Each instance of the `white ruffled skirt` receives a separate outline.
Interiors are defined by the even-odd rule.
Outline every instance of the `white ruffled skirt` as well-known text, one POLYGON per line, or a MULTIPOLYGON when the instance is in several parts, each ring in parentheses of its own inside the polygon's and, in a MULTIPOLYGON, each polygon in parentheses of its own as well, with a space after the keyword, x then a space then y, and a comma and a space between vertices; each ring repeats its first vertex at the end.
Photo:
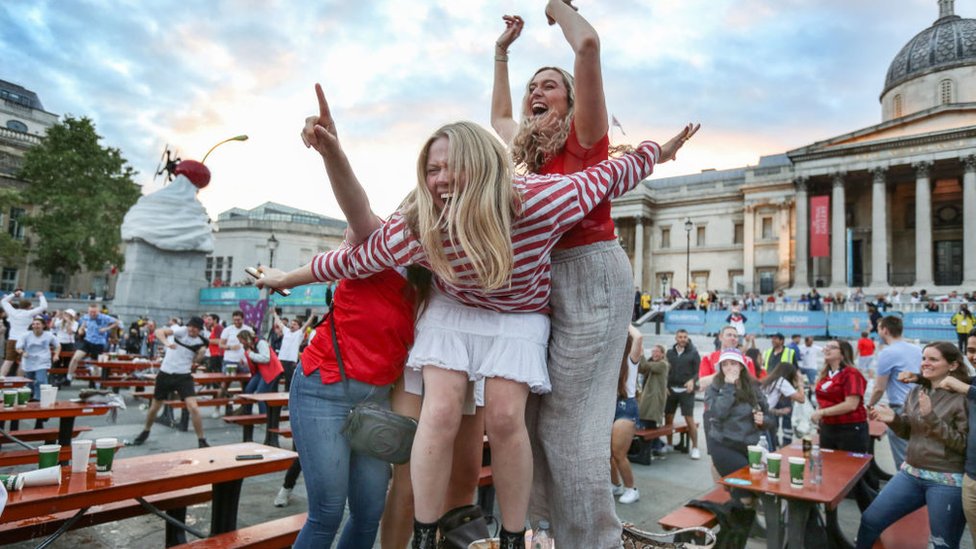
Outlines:
POLYGON ((417 323, 415 340, 407 361, 407 367, 416 370, 429 366, 455 371, 465 372, 472 381, 497 377, 527 384, 533 393, 544 394, 552 391, 546 361, 550 324, 549 317, 541 313, 504 313, 467 306, 435 290, 426 309, 417 323))

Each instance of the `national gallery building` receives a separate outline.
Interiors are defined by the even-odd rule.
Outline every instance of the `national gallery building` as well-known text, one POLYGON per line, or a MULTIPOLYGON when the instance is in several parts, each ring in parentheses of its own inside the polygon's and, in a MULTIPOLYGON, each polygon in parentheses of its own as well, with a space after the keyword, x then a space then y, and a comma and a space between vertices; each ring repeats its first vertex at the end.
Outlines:
POLYGON ((880 292, 893 287, 925 288, 935 295, 951 289, 976 290, 976 20, 956 16, 952 0, 939 0, 939 18, 907 43, 892 60, 881 95, 882 123, 761 159, 758 165, 648 181, 613 203, 613 215, 621 241, 634 266, 635 285, 657 296, 673 287, 683 293, 692 281, 700 291, 772 293, 781 289, 807 292, 812 287, 845 292, 853 286, 880 292))

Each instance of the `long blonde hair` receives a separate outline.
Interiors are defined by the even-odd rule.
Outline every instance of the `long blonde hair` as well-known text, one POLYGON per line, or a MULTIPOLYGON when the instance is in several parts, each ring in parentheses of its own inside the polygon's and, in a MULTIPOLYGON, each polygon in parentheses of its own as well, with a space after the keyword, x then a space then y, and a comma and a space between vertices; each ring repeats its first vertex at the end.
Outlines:
POLYGON ((443 230, 446 230, 452 257, 458 245, 474 271, 478 284, 487 291, 509 285, 514 263, 511 241, 513 219, 520 209, 521 199, 512 187, 512 165, 504 146, 486 130, 473 122, 463 121, 445 125, 433 133, 423 146, 417 162, 417 187, 401 205, 407 225, 423 246, 433 272, 445 281, 458 282, 445 249, 443 230), (457 188, 457 178, 464 178, 464 188, 456 190, 449 206, 438 211, 426 183, 426 170, 431 145, 440 137, 448 140, 448 168, 455 176, 453 184, 457 188))
POLYGON ((522 117, 511 145, 512 155, 515 165, 532 173, 538 173, 548 160, 557 154, 564 147, 569 134, 574 112, 575 94, 574 77, 562 68, 546 66, 539 69, 534 73, 525 86, 525 93, 522 100, 522 117), (547 70, 557 71, 562 77, 563 83, 566 88, 568 109, 566 115, 558 121, 553 121, 551 117, 556 111, 551 111, 545 116, 532 117, 528 103, 531 93, 529 88, 536 75, 547 70))

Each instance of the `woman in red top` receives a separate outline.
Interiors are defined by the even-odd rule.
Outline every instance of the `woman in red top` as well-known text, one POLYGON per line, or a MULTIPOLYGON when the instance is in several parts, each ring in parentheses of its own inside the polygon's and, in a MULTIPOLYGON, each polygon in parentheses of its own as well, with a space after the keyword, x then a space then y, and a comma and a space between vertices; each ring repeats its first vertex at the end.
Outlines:
MULTIPOLYGON (((552 309, 548 359, 552 394, 531 397, 525 415, 533 447, 534 472, 530 517, 550 520, 555 540, 571 541, 573 547, 603 547, 619 545, 621 526, 615 511, 610 484, 606 482, 611 438, 608 426, 613 420, 619 350, 624 347, 631 310, 633 276, 627 255, 618 243, 608 201, 602 202, 560 240, 552 254, 552 309)), ((557 24, 574 52, 573 75, 557 67, 542 67, 530 78, 522 102, 522 120, 514 120, 507 65, 509 48, 520 35, 524 23, 520 16, 503 16, 507 28, 496 41, 491 118, 492 128, 510 146, 515 163, 533 174, 573 173, 608 158, 608 119, 601 70, 599 38, 594 28, 566 1, 550 0, 545 11, 550 24, 557 24)))
MULTIPOLYGON (((847 341, 833 340, 823 346, 825 365, 816 382, 816 397, 819 408, 811 415, 811 420, 820 423, 820 446, 825 449, 843 450, 860 453, 870 453, 870 442, 867 418, 867 411, 864 405, 864 395, 867 381, 854 365, 853 348, 847 341)), ((854 488, 854 494, 862 511, 870 505, 873 495, 861 479, 854 488)))

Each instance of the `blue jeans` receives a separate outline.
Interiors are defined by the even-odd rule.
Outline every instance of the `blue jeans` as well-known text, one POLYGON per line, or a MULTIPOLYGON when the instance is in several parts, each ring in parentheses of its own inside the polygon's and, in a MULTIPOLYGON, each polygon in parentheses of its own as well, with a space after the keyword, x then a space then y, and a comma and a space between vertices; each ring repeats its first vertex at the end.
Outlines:
POLYGON ((958 486, 949 486, 920 479, 900 470, 885 486, 869 508, 863 513, 857 537, 857 549, 870 549, 885 529, 896 521, 923 506, 927 506, 930 526, 930 547, 939 548, 958 548, 966 523, 962 506, 962 488, 958 486))
MULTIPOLYGON (((243 392, 244 394, 265 393, 272 392, 273 388, 277 387, 281 375, 275 377, 271 383, 267 383, 260 374, 255 374, 248 382, 243 392)), ((259 412, 265 415, 267 406, 263 403, 258 403, 259 412)), ((245 404, 241 406, 250 413, 252 409, 252 404, 245 404)))
POLYGON ((305 480, 308 499, 308 518, 295 543, 296 548, 330 548, 342 520, 347 498, 350 514, 338 543, 338 549, 372 549, 376 537, 380 519, 384 510, 386 493, 391 471, 390 463, 352 452, 341 430, 349 411, 358 403, 369 401, 390 409, 390 387, 371 385, 353 380, 349 381, 348 396, 343 383, 323 384, 317 371, 307 378, 301 369, 296 369, 290 389, 290 421, 305 480))
POLYGON ((34 371, 25 372, 25 377, 34 380, 32 387, 32 400, 40 400, 40 385, 48 383, 48 368, 34 371))

